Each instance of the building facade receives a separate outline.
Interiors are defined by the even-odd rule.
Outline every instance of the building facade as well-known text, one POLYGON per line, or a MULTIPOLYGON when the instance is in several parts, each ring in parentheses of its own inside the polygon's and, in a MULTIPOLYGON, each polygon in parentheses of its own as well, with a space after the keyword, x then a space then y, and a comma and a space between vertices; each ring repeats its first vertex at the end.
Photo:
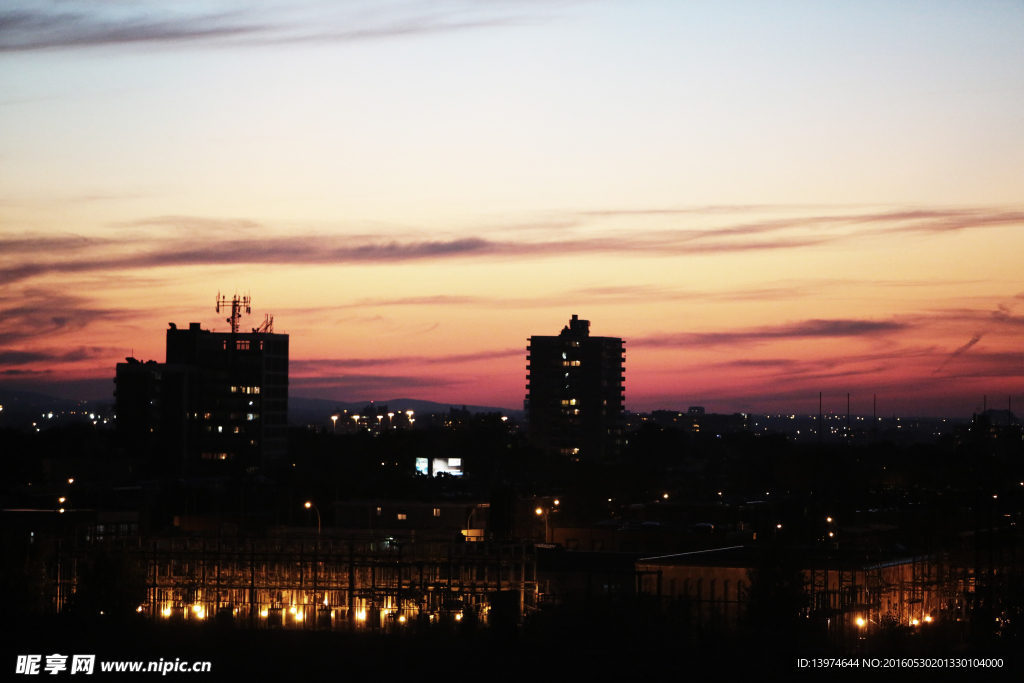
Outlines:
POLYGON ((284 457, 287 449, 288 335, 265 331, 218 333, 202 329, 199 323, 191 323, 188 329, 179 329, 172 322, 166 336, 166 363, 142 362, 130 357, 117 365, 115 399, 118 431, 127 450, 163 459, 171 471, 194 474, 202 461, 230 461, 246 468, 284 457))
POLYGON ((527 360, 527 391, 525 409, 530 443, 550 453, 564 455, 575 459, 613 457, 619 453, 622 441, 624 399, 625 345, 621 338, 590 336, 590 322, 575 315, 558 336, 532 336, 529 341, 527 360))

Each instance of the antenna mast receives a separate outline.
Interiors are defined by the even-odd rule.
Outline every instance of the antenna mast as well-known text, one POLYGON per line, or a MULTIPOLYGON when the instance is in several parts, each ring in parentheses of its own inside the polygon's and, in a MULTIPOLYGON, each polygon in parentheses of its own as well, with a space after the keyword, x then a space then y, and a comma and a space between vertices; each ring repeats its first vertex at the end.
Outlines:
POLYGON ((236 293, 230 301, 218 292, 216 302, 216 312, 220 314, 222 306, 226 310, 229 304, 231 308, 231 316, 225 320, 231 325, 232 333, 238 334, 239 328, 239 321, 242 314, 242 308, 245 308, 244 313, 248 315, 251 311, 250 306, 251 298, 248 294, 241 297, 236 293))

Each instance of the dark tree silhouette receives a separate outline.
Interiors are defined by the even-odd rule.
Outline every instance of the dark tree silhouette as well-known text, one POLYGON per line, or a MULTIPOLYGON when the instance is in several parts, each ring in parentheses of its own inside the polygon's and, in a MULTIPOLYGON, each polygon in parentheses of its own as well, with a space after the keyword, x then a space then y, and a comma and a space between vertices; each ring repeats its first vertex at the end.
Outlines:
POLYGON ((137 608, 146 600, 146 587, 144 570, 126 551, 103 546, 96 551, 84 568, 80 568, 78 585, 69 605, 69 611, 79 616, 94 617, 102 614, 113 619, 122 619, 134 616, 137 608))

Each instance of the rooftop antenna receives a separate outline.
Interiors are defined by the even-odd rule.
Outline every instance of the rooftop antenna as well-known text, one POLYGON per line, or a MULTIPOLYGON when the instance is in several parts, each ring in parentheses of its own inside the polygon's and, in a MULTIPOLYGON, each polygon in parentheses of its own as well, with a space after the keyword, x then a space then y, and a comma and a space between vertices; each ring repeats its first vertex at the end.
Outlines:
POLYGON ((242 314, 241 308, 245 308, 244 313, 248 315, 251 311, 250 306, 251 298, 248 294, 241 297, 236 293, 230 301, 218 292, 216 302, 216 312, 220 314, 222 306, 226 310, 229 304, 231 308, 231 316, 225 320, 231 325, 232 333, 237 334, 239 330, 239 320, 242 314))
POLYGON ((255 328, 252 328, 253 333, 273 333, 273 314, 266 314, 264 322, 259 326, 255 328))

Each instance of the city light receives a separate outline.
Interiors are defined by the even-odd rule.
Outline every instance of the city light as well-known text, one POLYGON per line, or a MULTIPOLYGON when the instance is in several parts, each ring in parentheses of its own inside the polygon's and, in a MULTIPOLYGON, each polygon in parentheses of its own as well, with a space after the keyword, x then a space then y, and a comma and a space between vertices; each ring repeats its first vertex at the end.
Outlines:
POLYGON ((460 613, 459 613, 455 615, 455 619, 458 621, 461 621, 463 617, 464 616, 460 613))
POLYGON ((538 508, 540 507, 536 508, 535 512, 538 516, 543 514, 543 512, 542 508, 538 508))
POLYGON ((866 622, 863 618, 859 617, 856 619, 856 623, 858 627, 864 627, 866 622))
POLYGON ((930 615, 926 615, 924 618, 924 620, 926 623, 930 623, 932 621, 932 617, 930 615))
POLYGON ((161 613, 164 617, 168 617, 170 616, 172 612, 171 608, 167 607, 169 608, 164 608, 161 613))
POLYGON ((554 505, 557 506, 560 504, 560 500, 559 499, 555 499, 553 502, 554 505))
POLYGON ((307 502, 303 505, 308 509, 311 508, 311 502, 307 502))
POLYGON ((365 621, 366 619, 366 612, 364 611, 360 611, 356 613, 356 618, 361 621, 365 621))

